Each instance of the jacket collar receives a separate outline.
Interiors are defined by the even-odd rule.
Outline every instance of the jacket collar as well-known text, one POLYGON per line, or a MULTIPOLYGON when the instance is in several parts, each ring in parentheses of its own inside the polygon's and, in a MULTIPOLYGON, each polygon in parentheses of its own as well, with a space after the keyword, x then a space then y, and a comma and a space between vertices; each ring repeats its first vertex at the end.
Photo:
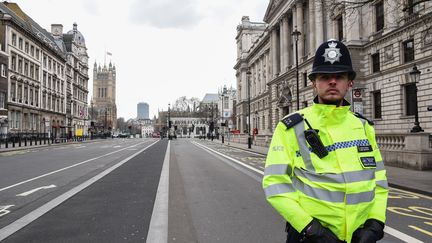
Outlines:
POLYGON ((342 106, 323 104, 318 103, 318 97, 315 97, 314 102, 312 106, 313 113, 317 116, 320 121, 321 122, 328 125, 333 124, 338 124, 343 122, 349 112, 350 108, 350 103, 344 99, 343 102, 342 106))

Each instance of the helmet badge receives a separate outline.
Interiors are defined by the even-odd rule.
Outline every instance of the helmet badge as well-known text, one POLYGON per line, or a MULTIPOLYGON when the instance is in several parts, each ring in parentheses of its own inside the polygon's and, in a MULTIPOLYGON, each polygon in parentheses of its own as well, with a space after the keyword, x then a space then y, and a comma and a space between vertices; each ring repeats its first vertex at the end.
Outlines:
POLYGON ((341 61, 339 60, 342 55, 340 52, 340 48, 336 48, 337 44, 338 43, 333 42, 329 42, 331 43, 328 43, 329 48, 326 48, 323 57, 325 58, 324 62, 329 62, 332 64, 337 61, 337 62, 341 61))

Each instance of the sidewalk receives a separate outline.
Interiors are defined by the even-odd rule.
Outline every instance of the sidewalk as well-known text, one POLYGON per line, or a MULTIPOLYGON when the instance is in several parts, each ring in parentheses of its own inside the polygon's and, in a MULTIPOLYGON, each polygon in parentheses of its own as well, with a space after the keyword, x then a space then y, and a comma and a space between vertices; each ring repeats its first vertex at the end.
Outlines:
POLYGON ((0 149, 0 153, 17 151, 24 150, 29 150, 38 148, 54 146, 58 146, 74 144, 78 144, 83 143, 83 144, 87 143, 91 143, 96 141, 100 141, 100 139, 92 139, 94 140, 75 141, 71 141, 59 143, 49 143, 48 145, 48 141, 46 144, 39 144, 39 142, 35 145, 30 146, 28 141, 28 143, 27 146, 24 146, 24 142, 22 142, 21 147, 16 143, 14 148, 10 143, 8 148, 5 148, 5 144, 3 143, 2 142, 0 149))
MULTIPOLYGON (((420 171, 390 166, 386 166, 388 183, 392 187, 420 193, 430 196, 432 196, 432 171, 420 171)), ((243 144, 230 142, 229 145, 227 143, 227 141, 225 141, 224 145, 233 147, 249 151, 252 151, 260 154, 267 155, 268 147, 257 146, 252 144, 252 148, 250 149, 247 148, 247 144, 243 144)), ((222 144, 220 140, 214 140, 215 143, 222 144)))

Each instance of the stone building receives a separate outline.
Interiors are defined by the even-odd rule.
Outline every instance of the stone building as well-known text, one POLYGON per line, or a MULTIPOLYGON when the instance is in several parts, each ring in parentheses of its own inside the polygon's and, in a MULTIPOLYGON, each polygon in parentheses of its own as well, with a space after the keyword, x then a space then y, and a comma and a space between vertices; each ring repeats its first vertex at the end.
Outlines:
POLYGON ((379 0, 355 7, 347 3, 344 7, 339 0, 328 1, 310 0, 270 0, 262 22, 251 22, 248 17, 243 17, 241 23, 237 27, 237 61, 234 67, 237 79, 237 124, 242 132, 246 130, 249 112, 263 132, 258 135, 257 142, 268 146, 270 136, 279 120, 286 115, 311 104, 315 94, 307 77, 311 70, 315 50, 324 40, 335 39, 343 41, 350 50, 357 75, 352 91, 345 98, 351 102, 353 111, 359 112, 374 121, 379 143, 385 154, 389 151, 388 156, 390 163, 419 168, 432 168, 432 157, 429 135, 432 131, 432 113, 426 108, 432 104, 432 87, 430 83, 432 63, 432 1, 419 2, 411 1, 379 0), (407 164, 403 158, 408 154, 407 150, 418 150, 418 156, 407 164), (425 132, 411 133, 417 115, 421 127, 425 132), (416 67, 421 73, 417 84, 409 75, 416 67), (248 94, 250 94, 250 113, 248 109, 248 94), (403 156, 393 151, 405 151, 403 156), (299 33, 296 40, 294 33, 299 33))
POLYGON ((1 29, 0 40, 3 50, 9 58, 8 81, 7 107, 8 111, 8 133, 47 133, 54 137, 59 137, 65 134, 66 130, 66 84, 65 69, 66 57, 51 34, 41 27, 20 9, 16 3, 2 2, 0 6, 1 29))
POLYGON ((0 45, 0 136, 7 134, 8 118, 7 96, 8 92, 8 65, 9 59, 7 53, 5 53, 3 48, 0 45))
POLYGON ((88 117, 88 101, 88 59, 87 50, 84 37, 80 31, 78 31, 76 22, 73 25, 73 29, 63 34, 63 26, 60 24, 51 24, 51 32, 55 40, 66 55, 67 60, 66 65, 66 117, 67 122, 66 131, 68 137, 87 135, 88 131, 87 119, 88 117))
POLYGON ((236 112, 235 108, 236 106, 236 90, 232 88, 227 88, 225 85, 224 87, 220 89, 218 93, 219 95, 219 100, 218 104, 219 110, 219 124, 224 123, 225 125, 226 130, 223 132, 228 132, 228 129, 233 130, 237 130, 236 126, 235 128, 236 112))
POLYGON ((114 65, 110 62, 107 68, 106 63, 102 66, 98 66, 95 61, 93 72, 93 85, 92 112, 96 121, 95 124, 96 130, 99 132, 109 132, 116 129, 117 112, 116 103, 116 70, 114 65))

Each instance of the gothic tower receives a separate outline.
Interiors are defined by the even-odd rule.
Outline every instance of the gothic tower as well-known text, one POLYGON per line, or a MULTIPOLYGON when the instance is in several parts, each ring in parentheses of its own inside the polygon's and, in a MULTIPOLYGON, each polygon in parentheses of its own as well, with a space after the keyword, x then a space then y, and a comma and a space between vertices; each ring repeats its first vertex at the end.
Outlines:
POLYGON ((94 125, 96 130, 100 132, 108 132, 112 130, 116 129, 117 112, 116 107, 116 73, 115 66, 110 62, 107 68, 106 64, 102 65, 104 66, 98 65, 95 61, 93 71, 93 96, 92 100, 93 104, 93 109, 95 124, 94 125))

